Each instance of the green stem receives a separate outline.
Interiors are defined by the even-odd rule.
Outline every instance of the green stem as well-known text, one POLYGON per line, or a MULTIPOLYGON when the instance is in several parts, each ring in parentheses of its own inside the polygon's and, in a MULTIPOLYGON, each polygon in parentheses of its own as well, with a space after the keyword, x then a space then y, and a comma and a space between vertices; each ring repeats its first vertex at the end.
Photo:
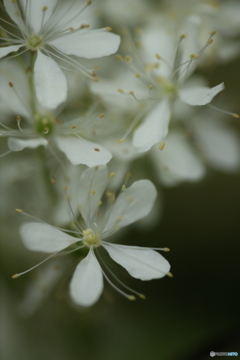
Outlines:
POLYGON ((38 153, 41 164, 42 172, 41 172, 43 180, 45 185, 46 191, 50 199, 51 205, 54 206, 57 204, 58 198, 58 194, 56 189, 51 181, 51 178, 48 166, 47 167, 46 156, 45 148, 42 146, 41 146, 37 149, 38 151, 38 153))

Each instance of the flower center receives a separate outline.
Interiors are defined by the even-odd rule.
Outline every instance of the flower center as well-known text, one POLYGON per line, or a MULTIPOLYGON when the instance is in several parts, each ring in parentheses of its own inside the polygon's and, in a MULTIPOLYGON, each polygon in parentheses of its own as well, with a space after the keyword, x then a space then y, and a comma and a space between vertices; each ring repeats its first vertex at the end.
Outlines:
POLYGON ((32 33, 31 37, 28 39, 26 45, 29 50, 34 52, 38 50, 39 48, 43 47, 43 36, 41 35, 35 34, 37 33, 32 33))
POLYGON ((165 79, 161 77, 158 77, 157 80, 160 85, 160 88, 167 97, 172 98, 177 96, 177 94, 178 90, 176 85, 172 82, 165 79))
POLYGON ((91 229, 87 229, 82 231, 84 239, 83 243, 89 247, 98 247, 102 244, 101 243, 99 236, 91 229))
POLYGON ((35 128, 37 132, 38 133, 42 135, 48 136, 49 135, 53 132, 54 128, 54 118, 49 114, 45 114, 43 115, 39 114, 35 114, 34 119, 35 117, 36 123, 35 128))

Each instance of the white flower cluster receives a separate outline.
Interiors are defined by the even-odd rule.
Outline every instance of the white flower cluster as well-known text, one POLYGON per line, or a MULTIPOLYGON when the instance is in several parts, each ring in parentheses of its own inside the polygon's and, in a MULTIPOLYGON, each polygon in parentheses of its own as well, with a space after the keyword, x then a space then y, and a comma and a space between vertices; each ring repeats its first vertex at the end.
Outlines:
MULTIPOLYGON (((158 205, 153 207, 157 197, 156 185, 173 186, 185 181, 191 182, 200 180, 206 175, 208 167, 228 172, 238 171, 240 167, 240 141, 227 119, 240 117, 226 109, 220 109, 211 102, 224 88, 224 83, 208 85, 203 68, 228 61, 239 55, 239 45, 235 34, 240 34, 239 5, 237 1, 213 4, 205 1, 130 1, 102 0, 101 3, 81 0, 2 0, 0 63, 0 101, 1 117, 0 124, 2 175, 0 182, 5 187, 0 213, 3 217, 17 201, 23 209, 31 205, 37 218, 20 209, 16 210, 35 220, 20 225, 20 237, 29 250, 52 254, 47 259, 71 252, 81 258, 70 283, 70 294, 73 301, 81 306, 89 306, 95 303, 103 291, 103 277, 119 292, 131 300, 145 297, 122 283, 110 269, 101 254, 104 250, 134 278, 145 280, 171 276, 169 263, 156 250, 168 251, 168 248, 130 246, 117 244, 108 238, 124 227, 146 217, 141 226, 150 226, 159 216, 158 205), (134 181, 127 189, 126 183, 130 181, 129 171, 134 167, 134 181), (114 24, 114 34, 110 26, 100 27, 106 22, 110 25, 114 24)), ((16 278, 30 270, 12 276, 16 278)))

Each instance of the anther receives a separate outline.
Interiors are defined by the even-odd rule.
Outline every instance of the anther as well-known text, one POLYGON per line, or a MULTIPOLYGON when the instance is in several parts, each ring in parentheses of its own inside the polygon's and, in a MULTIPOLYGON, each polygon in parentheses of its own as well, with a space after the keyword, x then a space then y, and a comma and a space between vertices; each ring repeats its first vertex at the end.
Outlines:
POLYGON ((216 31, 213 31, 209 34, 212 36, 214 36, 216 33, 216 31))
POLYGON ((128 299, 131 301, 135 301, 136 299, 137 298, 133 295, 129 295, 131 296, 128 296, 128 299))
POLYGON ((152 90, 153 89, 153 85, 149 84, 148 86, 149 90, 152 90))
POLYGON ((17 114, 16 119, 18 122, 21 121, 21 117, 18 115, 17 114))
POLYGON ((169 252, 170 250, 170 249, 166 247, 162 249, 164 250, 162 251, 169 252))
POLYGON ((100 119, 105 117, 105 114, 100 114, 99 117, 100 119))
POLYGON ((91 26, 88 24, 83 24, 80 26, 80 30, 81 29, 89 28, 91 26))
POLYGON ((97 205, 100 206, 102 205, 102 201, 100 200, 97 205))
POLYGON ((130 62, 131 61, 131 57, 130 56, 126 56, 125 59, 126 62, 130 62))
POLYGON ((52 179, 51 182, 53 184, 57 183, 56 182, 56 179, 52 179))
POLYGON ((93 195, 97 192, 94 190, 90 192, 90 195, 93 195))
POLYGON ((110 27, 106 27, 106 29, 105 27, 106 31, 112 31, 112 28, 110 27))
POLYGON ((186 34, 181 34, 179 37, 181 40, 185 38, 186 38, 186 34))
POLYGON ((112 171, 109 175, 109 179, 110 178, 114 177, 115 173, 113 172, 112 171))
POLYGON ((170 272, 169 271, 166 275, 171 278, 173 277, 173 274, 170 272))
POLYGON ((9 84, 9 86, 13 88, 14 86, 12 82, 7 83, 9 84))
POLYGON ((161 60, 161 56, 158 54, 155 55, 158 60, 161 60))
POLYGON ((74 129, 76 128, 76 125, 72 125, 71 128, 74 129))
POLYGON ((141 76, 139 75, 141 74, 137 73, 136 72, 135 77, 139 78, 141 76))
POLYGON ((15 209, 16 212, 21 213, 24 211, 21 209, 15 209))
POLYGON ((214 40, 213 39, 209 39, 207 42, 208 45, 212 44, 214 40))
POLYGON ((92 4, 92 1, 88 0, 90 1, 87 1, 87 4, 88 6, 92 4))
POLYGON ((42 11, 44 11, 48 10, 48 6, 43 6, 42 11))
POLYGON ((99 152, 101 150, 98 148, 94 148, 94 152, 95 151, 99 152))
POLYGON ((121 61, 123 60, 123 57, 119 54, 118 55, 117 53, 116 58, 121 61))
POLYGON ((159 150, 163 150, 165 146, 165 142, 162 141, 159 146, 159 150))
POLYGON ((65 191, 67 191, 67 186, 65 184, 63 187, 64 192, 65 191))
POLYGON ((239 115, 235 113, 232 115, 233 117, 238 119, 239 117, 239 115))
POLYGON ((118 92, 123 94, 125 92, 121 89, 116 90, 118 91, 118 92))
POLYGON ((99 70, 100 68, 100 66, 96 66, 95 65, 94 70, 99 70))
POLYGON ((16 274, 12 276, 12 279, 15 279, 19 277, 19 276, 20 275, 16 274))
POLYGON ((195 60, 199 58, 199 55, 195 54, 191 54, 190 57, 192 60, 195 60))
POLYGON ((139 298, 143 299, 144 301, 146 298, 147 297, 143 294, 139 294, 139 298))
POLYGON ((122 185, 121 190, 124 191, 126 190, 126 186, 124 185, 122 185))
POLYGON ((124 141, 124 139, 120 139, 119 141, 118 139, 118 143, 123 143, 124 141))

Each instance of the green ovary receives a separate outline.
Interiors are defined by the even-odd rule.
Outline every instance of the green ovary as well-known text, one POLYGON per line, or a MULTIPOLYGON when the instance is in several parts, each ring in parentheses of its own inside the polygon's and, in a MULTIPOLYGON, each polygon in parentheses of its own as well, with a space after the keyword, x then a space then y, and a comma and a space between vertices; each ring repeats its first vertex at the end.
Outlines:
POLYGON ((29 47, 29 50, 33 51, 37 51, 39 48, 43 47, 43 36, 41 35, 39 35, 35 33, 33 33, 29 39, 28 38, 26 45, 28 49, 29 47))
POLYGON ((37 132, 38 133, 42 135, 48 136, 53 132, 54 128, 54 118, 50 115, 46 115, 36 114, 35 117, 36 123, 35 128, 37 132))

